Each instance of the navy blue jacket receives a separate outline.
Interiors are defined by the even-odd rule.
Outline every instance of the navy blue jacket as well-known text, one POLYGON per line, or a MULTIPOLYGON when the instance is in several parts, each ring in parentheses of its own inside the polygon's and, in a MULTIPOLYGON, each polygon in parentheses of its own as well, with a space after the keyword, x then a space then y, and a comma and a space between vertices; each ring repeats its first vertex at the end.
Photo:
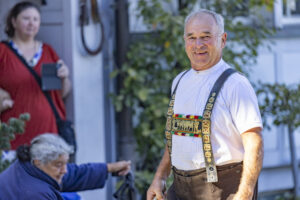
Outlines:
POLYGON ((106 164, 100 163, 94 163, 78 165, 74 164, 68 164, 67 167, 68 172, 64 175, 61 186, 52 178, 29 162, 21 162, 17 160, 8 168, 0 174, 0 200, 63 200, 63 198, 60 194, 60 192, 69 192, 86 190, 100 188, 104 187, 108 173, 106 164))

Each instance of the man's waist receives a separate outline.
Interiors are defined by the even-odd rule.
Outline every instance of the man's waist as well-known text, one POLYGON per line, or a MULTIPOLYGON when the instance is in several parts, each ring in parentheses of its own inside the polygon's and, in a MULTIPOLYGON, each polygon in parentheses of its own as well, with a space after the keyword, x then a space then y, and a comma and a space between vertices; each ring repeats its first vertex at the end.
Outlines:
MULTIPOLYGON (((192 170, 184 170, 178 169, 174 166, 172 166, 172 169, 173 173, 174 173, 181 176, 189 177, 201 174, 202 173, 206 173, 206 168, 204 167, 198 169, 192 170)), ((232 162, 234 163, 230 163, 222 165, 217 165, 217 171, 221 171, 234 168, 235 167, 244 163, 242 162, 232 162)))
MULTIPOLYGON (((172 161, 171 165, 175 167, 180 170, 187 171, 191 171, 201 169, 205 169, 205 161, 201 158, 199 157, 203 157, 203 153, 201 151, 198 156, 194 156, 191 161, 187 158, 183 159, 182 155, 178 157, 178 156, 173 155, 172 158, 173 158, 172 161)), ((225 166, 229 164, 238 163, 242 162, 243 161, 243 157, 242 155, 238 156, 231 156, 231 158, 226 157, 222 156, 221 157, 217 154, 215 157, 215 162, 216 166, 225 166)))

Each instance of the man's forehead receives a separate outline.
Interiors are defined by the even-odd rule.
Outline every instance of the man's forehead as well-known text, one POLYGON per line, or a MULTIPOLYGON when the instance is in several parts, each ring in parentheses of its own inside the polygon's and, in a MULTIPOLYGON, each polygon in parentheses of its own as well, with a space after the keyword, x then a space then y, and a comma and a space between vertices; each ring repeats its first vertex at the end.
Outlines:
POLYGON ((218 27, 216 22, 213 16, 210 15, 205 13, 201 13, 201 14, 192 17, 188 22, 185 27, 186 36, 194 33, 211 34, 212 34, 217 31, 218 27))
POLYGON ((191 17, 188 21, 189 24, 192 21, 199 20, 205 22, 210 22, 208 23, 214 22, 216 25, 216 20, 213 15, 208 13, 202 12, 200 13, 198 13, 191 17))

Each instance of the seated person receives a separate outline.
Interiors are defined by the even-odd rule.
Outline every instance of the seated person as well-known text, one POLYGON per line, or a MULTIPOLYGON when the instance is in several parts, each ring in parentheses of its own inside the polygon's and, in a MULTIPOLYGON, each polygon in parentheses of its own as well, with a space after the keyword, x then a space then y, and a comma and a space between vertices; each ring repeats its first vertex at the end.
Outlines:
POLYGON ((17 160, 4 171, 0 175, 0 200, 17 200, 15 199, 30 200, 34 199, 43 200, 64 200, 60 192, 73 192, 100 188, 104 187, 107 177, 109 172, 117 172, 121 177, 129 173, 131 161, 123 161, 112 163, 93 163, 77 165, 75 164, 68 164, 69 155, 73 152, 72 147, 67 144, 63 139, 56 135, 52 134, 43 134, 32 139, 30 146, 20 146, 17 151, 17 160))

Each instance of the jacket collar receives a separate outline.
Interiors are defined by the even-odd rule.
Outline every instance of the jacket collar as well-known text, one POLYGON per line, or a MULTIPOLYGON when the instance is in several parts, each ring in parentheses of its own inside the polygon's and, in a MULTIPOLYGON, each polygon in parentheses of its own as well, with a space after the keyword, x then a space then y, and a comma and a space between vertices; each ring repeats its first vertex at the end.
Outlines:
POLYGON ((38 168, 33 165, 32 163, 28 162, 24 162, 16 161, 20 163, 20 164, 26 172, 32 176, 45 182, 52 186, 57 190, 61 190, 61 186, 52 178, 44 172, 38 168))

